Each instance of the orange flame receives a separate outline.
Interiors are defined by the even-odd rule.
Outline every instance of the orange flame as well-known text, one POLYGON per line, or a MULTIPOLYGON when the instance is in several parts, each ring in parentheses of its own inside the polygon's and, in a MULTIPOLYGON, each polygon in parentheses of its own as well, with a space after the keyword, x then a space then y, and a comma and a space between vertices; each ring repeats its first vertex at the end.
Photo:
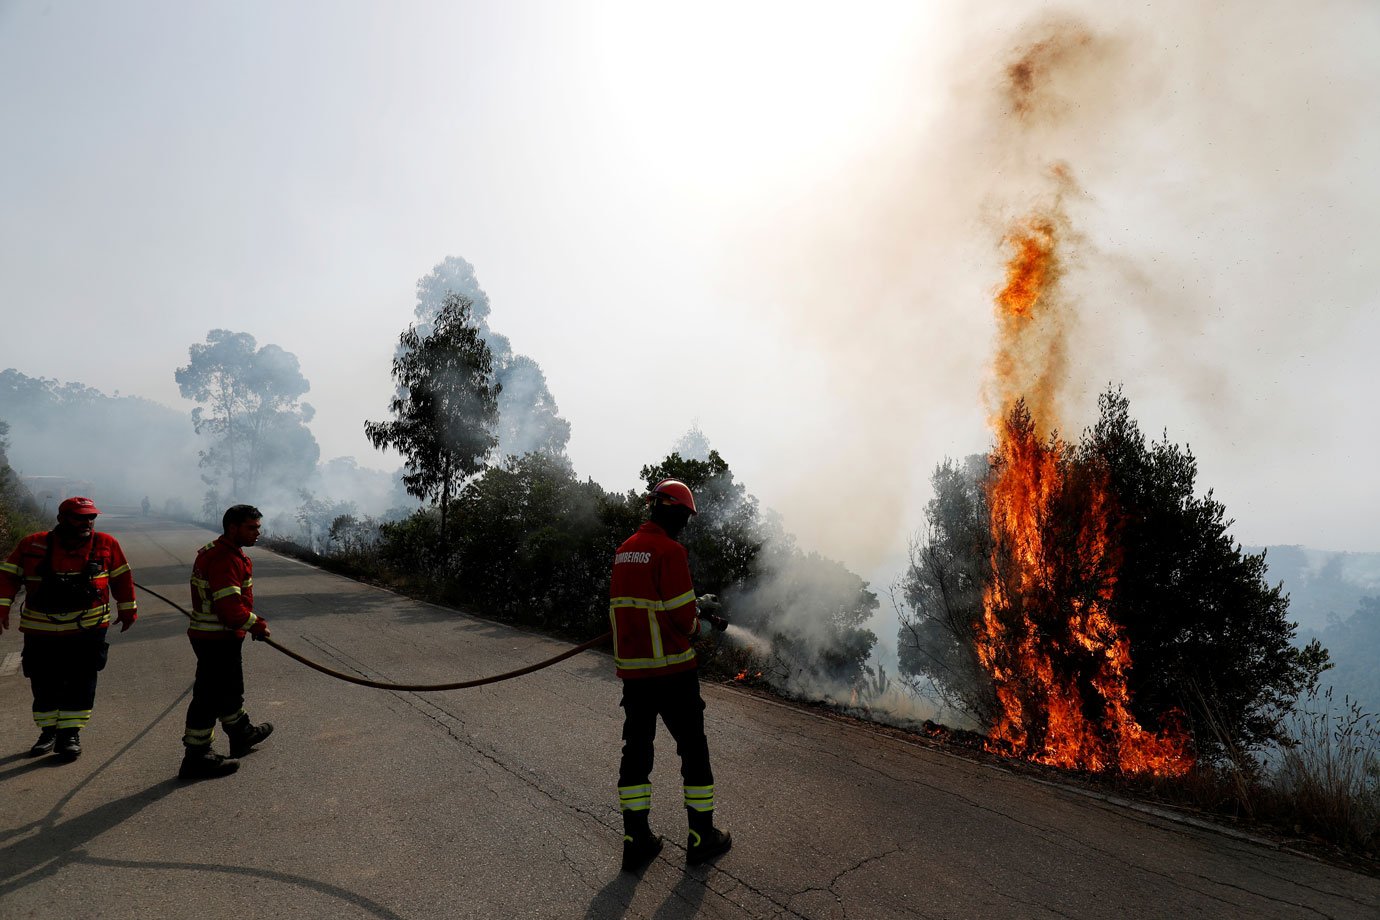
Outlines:
POLYGON ((1015 254, 1008 263, 1006 284, 996 297, 1007 317, 1024 318, 1032 316, 1042 297, 1057 278, 1057 264, 1055 260, 1055 229, 1052 221, 1047 218, 1032 218, 1026 228, 1007 238, 1007 242, 1015 249, 1015 254))
MULTIPOLYGON (((998 344, 994 361, 994 391, 991 395, 994 428, 1015 400, 1024 398, 1042 434, 1059 427, 1059 396, 1066 379, 1068 308, 1057 290, 1064 270, 1058 247, 1067 225, 1058 199, 1053 208, 1031 217, 1013 229, 1003 241, 1011 249, 1004 286, 997 292, 998 344)), ((1054 174, 1061 187, 1071 182, 1061 166, 1054 174)))
POLYGON ((735 681, 741 681, 746 679, 748 675, 748 671, 744 670, 738 673, 733 679, 735 681))
POLYGON ((1131 713, 1127 683, 1131 665, 1130 644, 1110 614, 1120 557, 1112 516, 1112 495, 1104 472, 1072 464, 1066 444, 1042 433, 1057 429, 1056 396, 1062 380, 1065 353, 1057 285, 1061 272, 1057 251, 1059 215, 1033 217, 1007 239, 1013 250, 1005 285, 998 294, 1000 340, 995 368, 1002 407, 987 494, 993 542, 990 583, 985 590, 977 646, 979 660, 993 680, 999 711, 989 734, 988 749, 1066 768, 1180 774, 1191 766, 1186 734, 1174 725, 1155 735, 1139 725, 1131 713))

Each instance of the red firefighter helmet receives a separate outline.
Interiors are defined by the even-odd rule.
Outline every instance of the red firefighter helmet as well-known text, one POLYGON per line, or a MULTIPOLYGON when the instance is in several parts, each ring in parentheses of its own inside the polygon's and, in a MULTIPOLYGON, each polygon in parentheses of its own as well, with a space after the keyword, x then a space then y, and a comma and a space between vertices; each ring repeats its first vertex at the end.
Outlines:
POLYGON ((692 493, 687 485, 676 479, 667 478, 656 483, 651 489, 649 499, 654 500, 658 499, 665 504, 684 506, 693 514, 698 514, 692 493))
POLYGON ((59 506, 59 514, 71 514, 79 516, 96 515, 100 514, 93 501, 86 497, 75 496, 64 500, 59 506))

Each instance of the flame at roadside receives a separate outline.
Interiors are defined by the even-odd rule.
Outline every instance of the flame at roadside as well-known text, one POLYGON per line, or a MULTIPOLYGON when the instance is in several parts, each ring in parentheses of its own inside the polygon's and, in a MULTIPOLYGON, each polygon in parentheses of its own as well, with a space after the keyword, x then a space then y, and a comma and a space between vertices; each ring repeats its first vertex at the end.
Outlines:
POLYGON ((996 443, 986 486, 993 546, 977 646, 979 660, 993 680, 1000 711, 989 733, 989 749, 1065 768, 1179 775, 1191 765, 1186 734, 1173 724, 1156 734, 1142 728, 1130 711, 1128 677, 1132 664, 1130 644, 1111 612, 1120 559, 1109 484, 1105 472, 1086 458, 1075 464, 1069 446, 1058 438, 1058 399, 1065 356, 1064 333, 1070 311, 1059 295, 1058 283, 1063 271, 1058 246, 1065 218, 1057 206, 1029 217, 1006 236, 1011 252, 1004 285, 996 296, 999 335, 994 370, 996 443))

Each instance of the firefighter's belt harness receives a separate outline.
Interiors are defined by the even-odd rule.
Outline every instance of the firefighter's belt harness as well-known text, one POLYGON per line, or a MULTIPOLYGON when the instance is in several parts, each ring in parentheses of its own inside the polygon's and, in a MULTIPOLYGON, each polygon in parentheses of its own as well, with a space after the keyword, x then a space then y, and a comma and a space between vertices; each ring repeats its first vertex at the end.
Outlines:
MULTIPOLYGON (((464 689, 505 681, 544 669, 574 656, 582 652, 602 645, 611 638, 611 631, 548 659, 519 669, 478 679, 438 684, 412 684, 377 681, 341 672, 311 660, 266 636, 260 640, 293 659, 319 672, 343 681, 367 687, 388 690, 425 692, 464 689)), ((135 583, 139 589, 167 603, 191 619, 191 615, 185 608, 163 595, 143 585, 135 583)))

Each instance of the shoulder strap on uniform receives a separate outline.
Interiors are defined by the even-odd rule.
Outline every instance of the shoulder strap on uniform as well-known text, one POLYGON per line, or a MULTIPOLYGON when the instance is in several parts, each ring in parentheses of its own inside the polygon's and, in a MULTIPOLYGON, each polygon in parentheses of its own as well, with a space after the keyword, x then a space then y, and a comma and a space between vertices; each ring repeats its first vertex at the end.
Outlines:
POLYGON ((37 574, 44 578, 53 572, 54 545, 56 541, 52 537, 50 532, 45 532, 44 537, 43 558, 37 569, 37 574))

